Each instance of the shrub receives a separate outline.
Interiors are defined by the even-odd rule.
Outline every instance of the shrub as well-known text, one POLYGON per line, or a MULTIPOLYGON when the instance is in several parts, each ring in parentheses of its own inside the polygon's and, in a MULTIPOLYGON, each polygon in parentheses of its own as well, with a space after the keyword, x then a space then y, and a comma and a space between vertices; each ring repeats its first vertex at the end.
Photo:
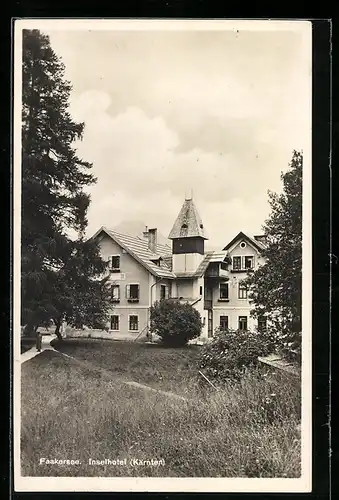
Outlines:
POLYGON ((200 336, 202 325, 200 313, 189 304, 180 302, 179 300, 168 299, 157 302, 151 307, 150 320, 150 331, 158 335, 164 344, 175 346, 181 346, 187 344, 188 341, 200 336))
POLYGON ((204 370, 204 373, 210 378, 218 379, 222 381, 226 379, 239 379, 243 374, 247 368, 255 366, 258 362, 258 357, 267 355, 274 350, 274 343, 269 334, 249 331, 237 331, 217 329, 211 342, 202 347, 198 359, 199 368, 204 370))

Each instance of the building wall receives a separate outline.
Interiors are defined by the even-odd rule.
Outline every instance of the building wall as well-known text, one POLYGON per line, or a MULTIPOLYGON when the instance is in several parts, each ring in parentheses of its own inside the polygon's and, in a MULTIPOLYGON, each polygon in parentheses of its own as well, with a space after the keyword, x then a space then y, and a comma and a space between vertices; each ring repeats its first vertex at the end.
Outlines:
POLYGON ((120 285, 120 300, 119 307, 131 307, 131 303, 127 301, 126 292, 126 285, 134 283, 140 285, 140 293, 139 297, 138 308, 142 307, 149 307, 150 303, 149 286, 149 273, 143 266, 127 253, 109 237, 105 235, 100 242, 100 247, 103 260, 108 260, 111 255, 120 255, 120 265, 121 273, 110 273, 110 283, 120 285))
POLYGON ((194 292, 193 279, 179 279, 181 280, 176 280, 176 289, 177 287, 176 293, 176 297, 181 298, 179 297, 186 298, 191 298, 191 299, 195 298, 194 292))
MULTIPOLYGON (((246 316, 247 318, 248 329, 252 330, 257 327, 257 320, 251 317, 250 314, 252 307, 248 299, 243 299, 239 298, 239 283, 246 278, 248 272, 232 272, 232 265, 229 266, 229 279, 228 283, 229 289, 229 302, 220 301, 218 300, 220 296, 219 287, 219 283, 215 285, 212 292, 213 298, 213 315, 214 331, 220 324, 220 316, 228 316, 228 324, 230 329, 238 329, 239 316, 246 316)), ((241 239, 239 241, 229 252, 230 257, 237 256, 243 257, 246 256, 254 256, 254 269, 265 262, 264 260, 260 255, 255 247, 246 242, 246 248, 240 248, 241 239)))
POLYGON ((108 322, 109 331, 106 336, 108 338, 135 338, 147 327, 149 319, 149 308, 151 303, 150 286, 153 282, 151 279, 152 275, 138 262, 109 237, 104 235, 100 242, 101 256, 107 261, 111 255, 120 255, 120 267, 121 273, 110 273, 110 283, 120 285, 120 299, 119 303, 112 303, 112 307, 110 312, 110 316, 115 315, 119 316, 119 331, 111 330, 111 321, 108 322), (139 284, 139 303, 129 302, 126 295, 126 286, 130 284, 139 284), (138 316, 138 330, 129 331, 129 315, 134 315, 138 316))
POLYGON ((159 282, 159 278, 157 278, 157 282, 155 286, 154 285, 153 299, 153 303, 156 299, 158 302, 161 298, 161 289, 164 284, 167 288, 167 298, 174 295, 173 294, 173 290, 172 288, 174 288, 174 292, 176 289, 172 285, 173 280, 165 279, 161 279, 159 282))
POLYGON ((109 335, 115 338, 130 338, 132 339, 138 336, 140 333, 145 332, 145 335, 149 322, 149 309, 142 306, 139 307, 135 306, 127 308, 128 307, 116 305, 111 311, 111 315, 117 315, 119 318, 119 331, 111 330, 109 324, 109 335), (130 330, 129 326, 129 317, 132 315, 138 317, 138 330, 130 330))
POLYGON ((186 253, 188 254, 182 253, 184 254, 173 254, 173 273, 186 272, 195 272, 204 257, 204 256, 198 253, 186 253))

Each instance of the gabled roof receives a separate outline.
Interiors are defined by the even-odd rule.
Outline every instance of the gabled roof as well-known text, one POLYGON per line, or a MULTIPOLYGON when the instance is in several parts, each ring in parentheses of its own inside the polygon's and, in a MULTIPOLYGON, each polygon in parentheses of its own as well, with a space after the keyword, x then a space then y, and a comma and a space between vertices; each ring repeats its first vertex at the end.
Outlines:
POLYGON ((244 233, 243 232, 239 232, 223 249, 224 250, 228 250, 239 240, 244 240, 251 244, 253 246, 259 251, 263 250, 266 247, 263 243, 256 240, 255 239, 248 236, 244 233))
POLYGON ((96 238, 101 232, 105 232, 108 236, 127 252, 150 272, 155 276, 165 278, 175 278, 175 276, 165 262, 164 258, 160 259, 160 267, 152 260, 157 260, 161 257, 171 256, 171 249, 167 245, 157 244, 157 254, 150 251, 148 247, 148 242, 139 237, 118 233, 105 227, 101 227, 95 234, 92 239, 96 238))
POLYGON ((192 199, 185 199, 184 203, 175 222, 169 235, 169 239, 181 238, 188 237, 201 237, 207 239, 201 217, 200 216, 194 204, 192 199))
POLYGON ((224 251, 214 251, 211 257, 210 262, 223 262, 227 256, 228 255, 228 251, 222 250, 224 251))

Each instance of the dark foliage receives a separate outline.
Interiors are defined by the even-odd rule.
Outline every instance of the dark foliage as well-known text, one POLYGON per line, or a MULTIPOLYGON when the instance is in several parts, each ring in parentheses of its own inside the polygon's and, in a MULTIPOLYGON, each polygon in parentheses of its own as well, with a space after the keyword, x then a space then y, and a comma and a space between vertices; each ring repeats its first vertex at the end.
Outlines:
POLYGON ((179 346, 185 345, 188 341, 198 337, 201 333, 202 325, 201 317, 198 311, 190 305, 186 303, 182 303, 178 300, 169 299, 158 302, 151 308, 150 325, 150 331, 160 336, 164 344, 179 346))
POLYGON ((89 314, 91 308, 94 315, 101 315, 102 309, 99 297, 105 284, 97 281, 103 272, 104 266, 94 243, 84 243, 84 232, 87 225, 86 216, 90 198, 84 189, 97 181, 90 172, 92 165, 78 157, 74 145, 74 141, 82 139, 84 124, 73 122, 68 110, 71 84, 64 79, 64 67, 50 46, 49 39, 38 30, 23 30, 22 92, 22 220, 21 235, 22 275, 22 324, 26 324, 26 333, 33 333, 39 325, 48 324, 53 317, 58 329, 64 317, 76 324, 89 314), (71 231, 78 235, 75 242, 69 235, 71 231))
POLYGON ((248 276, 247 283, 250 288, 250 293, 249 297, 254 303, 253 315, 257 317, 267 315, 270 321, 270 331, 275 334, 277 346, 285 356, 300 362, 301 350, 301 310, 302 278, 302 170, 303 158, 302 153, 294 151, 289 170, 281 175, 283 186, 283 192, 279 194, 269 192, 269 200, 271 207, 271 213, 263 228, 268 244, 261 254, 265 259, 265 264, 248 276))
POLYGON ((275 339, 266 333, 254 332, 247 331, 221 330, 217 329, 211 341, 202 347, 197 362, 199 367, 207 377, 221 382, 230 379, 239 379, 245 373, 246 369, 258 365, 258 356, 265 356, 274 350, 275 346, 275 339))

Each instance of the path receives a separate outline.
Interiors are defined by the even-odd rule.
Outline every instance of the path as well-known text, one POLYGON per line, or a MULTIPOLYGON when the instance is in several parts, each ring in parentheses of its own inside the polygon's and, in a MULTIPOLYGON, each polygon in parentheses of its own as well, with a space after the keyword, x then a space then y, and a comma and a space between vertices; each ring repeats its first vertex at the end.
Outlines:
POLYGON ((58 352, 50 344, 51 341, 57 338, 56 335, 52 334, 46 334, 48 335, 43 335, 42 338, 41 351, 37 351, 36 346, 33 346, 32 348, 21 354, 21 363, 22 363, 36 356, 42 352, 46 350, 52 350, 58 352))

